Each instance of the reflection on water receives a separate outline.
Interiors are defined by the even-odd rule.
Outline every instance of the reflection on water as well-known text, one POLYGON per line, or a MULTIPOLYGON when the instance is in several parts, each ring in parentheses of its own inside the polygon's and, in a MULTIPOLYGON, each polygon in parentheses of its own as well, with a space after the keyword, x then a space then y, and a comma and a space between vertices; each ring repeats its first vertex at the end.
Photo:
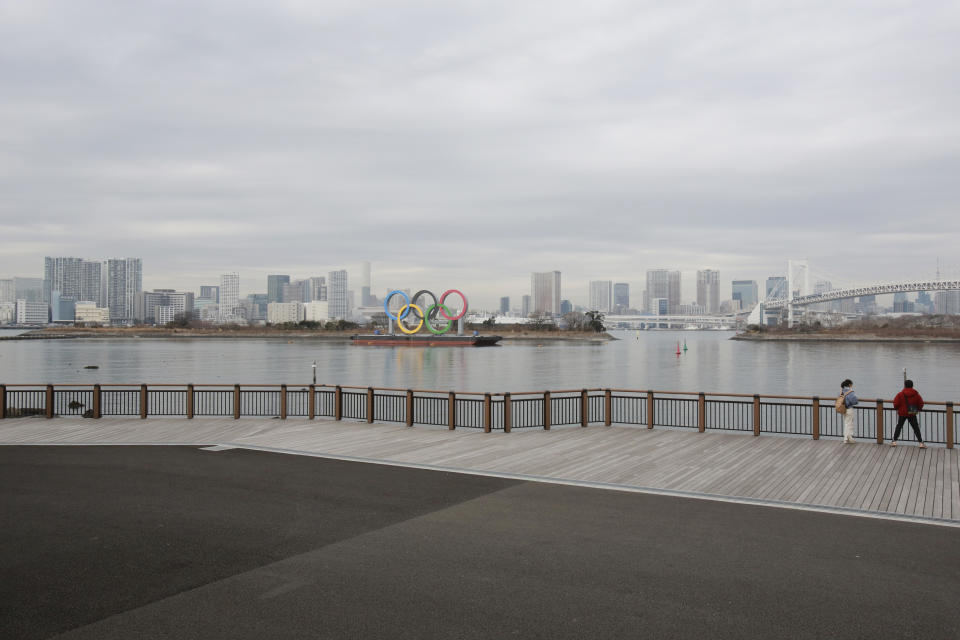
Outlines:
POLYGON ((424 389, 489 392, 600 388, 640 389, 834 396, 842 378, 851 377, 860 396, 890 398, 900 389, 904 366, 926 398, 933 400, 960 399, 957 379, 960 344, 906 343, 778 343, 730 341, 731 333, 712 331, 614 332, 619 340, 606 343, 509 341, 491 348, 411 347, 369 347, 319 341, 272 339, 179 339, 0 341, 0 382, 13 383, 158 383, 274 383, 303 384, 311 380, 311 363, 317 362, 317 383, 424 389), (87 365, 98 365, 96 370, 83 369, 87 365), (678 342, 682 355, 676 356, 678 342))

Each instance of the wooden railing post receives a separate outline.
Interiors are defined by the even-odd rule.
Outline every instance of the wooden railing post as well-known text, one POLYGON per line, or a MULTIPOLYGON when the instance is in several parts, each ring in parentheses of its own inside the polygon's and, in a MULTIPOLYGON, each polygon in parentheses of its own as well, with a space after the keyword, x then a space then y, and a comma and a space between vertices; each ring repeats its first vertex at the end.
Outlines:
POLYGON ((342 389, 340 385, 336 385, 334 392, 334 419, 338 421, 342 420, 342 389))
POLYGON ((193 419, 195 414, 195 403, 194 384, 188 384, 186 390, 186 417, 189 419, 193 419))
POLYGON ((698 430, 701 434, 705 431, 705 392, 699 392, 698 397, 698 430))
POLYGON ((46 386, 45 401, 45 417, 48 419, 52 419, 54 414, 54 386, 49 384, 46 386))
POLYGON ((506 392, 504 395, 504 429, 505 433, 511 433, 512 417, 511 411, 512 407, 510 392, 506 392))
POLYGON ((587 427, 589 418, 588 414, 589 412, 589 399, 588 392, 585 388, 581 392, 581 427, 587 427))
POLYGON ((455 418, 456 420, 456 392, 450 391, 448 395, 448 429, 453 431, 456 427, 455 418))
POLYGON ((884 440, 884 426, 883 403, 883 399, 876 399, 876 442, 879 444, 883 444, 884 440))
POLYGON ((308 387, 308 420, 314 420, 316 416, 316 385, 311 383, 308 387))
POLYGON ((281 384, 280 389, 280 419, 287 419, 287 384, 281 384))
POLYGON ((414 394, 412 390, 408 389, 406 392, 406 427, 412 427, 414 423, 414 394))
POLYGON ((947 448, 950 449, 954 448, 954 405, 952 401, 946 401, 946 437, 945 439, 947 448))
POLYGON ((550 430, 551 426, 551 405, 552 403, 550 391, 545 391, 543 395, 543 412, 544 430, 550 430))
POLYGON ((483 412, 484 410, 483 420, 485 433, 490 433, 492 428, 492 399, 490 393, 484 393, 484 405, 483 412))
POLYGON ((760 435, 760 418, 761 414, 760 409, 760 397, 758 394, 754 394, 753 399, 753 429, 755 437, 760 435))
POLYGON ((812 398, 812 436, 814 440, 818 440, 820 437, 820 399, 817 395, 812 398))
POLYGON ((100 384, 94 384, 92 392, 93 397, 92 402, 91 414, 94 419, 100 419, 102 416, 102 390, 100 384))
POLYGON ((605 426, 611 426, 612 422, 612 393, 610 389, 605 389, 604 414, 605 418, 604 421, 605 426))
POLYGON ((654 420, 655 404, 653 391, 647 390, 647 425, 648 429, 654 429, 654 420))
POLYGON ((148 389, 146 384, 141 384, 140 389, 140 419, 147 419, 148 409, 148 389))
POLYGON ((239 419, 241 412, 241 388, 239 384, 234 384, 234 419, 239 419))
POLYGON ((7 403, 6 396, 6 386, 0 383, 0 419, 6 419, 6 407, 7 403))
POLYGON ((368 387, 366 396, 367 412, 366 410, 367 418, 367 423, 374 423, 375 401, 375 396, 373 387, 368 387))

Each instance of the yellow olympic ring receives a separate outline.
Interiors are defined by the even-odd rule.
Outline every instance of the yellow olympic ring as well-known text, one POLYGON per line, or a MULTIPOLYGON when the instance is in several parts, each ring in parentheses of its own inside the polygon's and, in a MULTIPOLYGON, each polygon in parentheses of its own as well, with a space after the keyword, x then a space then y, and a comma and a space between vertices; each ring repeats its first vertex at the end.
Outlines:
POLYGON ((402 320, 398 320, 397 323, 398 328, 405 334, 410 335, 417 333, 422 328, 424 321, 424 312, 415 304, 408 304, 410 305, 405 305, 398 310, 397 315, 398 317, 402 318, 407 307, 408 306, 419 314, 419 323, 415 329, 409 330, 406 328, 402 320))

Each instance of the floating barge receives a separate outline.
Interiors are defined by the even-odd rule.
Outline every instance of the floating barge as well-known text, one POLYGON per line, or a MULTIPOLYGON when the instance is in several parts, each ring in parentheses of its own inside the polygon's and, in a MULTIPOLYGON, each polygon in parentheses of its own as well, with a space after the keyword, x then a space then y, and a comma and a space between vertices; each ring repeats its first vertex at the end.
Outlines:
POLYGON ((352 340, 354 345, 374 346, 494 346, 501 340, 503 336, 481 335, 429 335, 415 334, 411 335, 395 334, 373 334, 371 335, 353 335, 352 340))

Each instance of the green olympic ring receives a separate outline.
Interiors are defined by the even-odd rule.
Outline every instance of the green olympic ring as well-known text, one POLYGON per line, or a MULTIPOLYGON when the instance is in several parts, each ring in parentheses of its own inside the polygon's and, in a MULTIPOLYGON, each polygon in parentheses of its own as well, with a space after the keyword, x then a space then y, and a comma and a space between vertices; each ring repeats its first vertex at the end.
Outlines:
POLYGON ((436 330, 432 325, 431 320, 436 314, 436 310, 438 309, 442 310, 442 314, 446 319, 450 314, 450 309, 443 304, 435 303, 427 308, 424 315, 426 319, 425 323, 428 330, 435 335, 441 335, 449 331, 453 324, 453 319, 447 319, 447 325, 441 330, 436 330))

